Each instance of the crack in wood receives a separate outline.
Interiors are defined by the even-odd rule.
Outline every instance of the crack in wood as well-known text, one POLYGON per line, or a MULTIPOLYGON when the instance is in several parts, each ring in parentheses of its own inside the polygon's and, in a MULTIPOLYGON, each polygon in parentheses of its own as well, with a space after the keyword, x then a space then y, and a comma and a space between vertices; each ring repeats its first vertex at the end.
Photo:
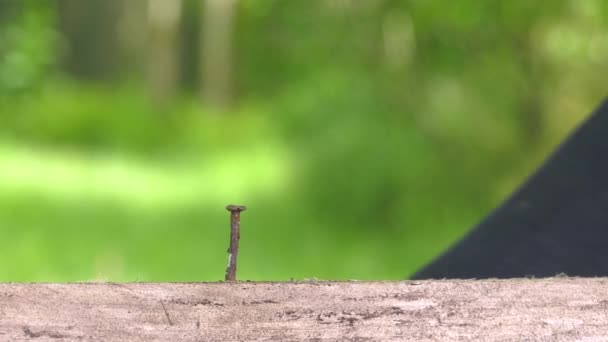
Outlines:
POLYGON ((169 325, 173 326, 173 323, 167 310, 162 300, 160 300, 161 305, 164 311, 166 317, 169 324, 169 325))
POLYGON ((22 326, 23 333, 30 338, 34 338, 47 337, 55 339, 59 339, 71 337, 71 336, 50 331, 46 330, 42 330, 38 332, 35 332, 31 330, 28 326, 24 326, 23 328, 22 326))

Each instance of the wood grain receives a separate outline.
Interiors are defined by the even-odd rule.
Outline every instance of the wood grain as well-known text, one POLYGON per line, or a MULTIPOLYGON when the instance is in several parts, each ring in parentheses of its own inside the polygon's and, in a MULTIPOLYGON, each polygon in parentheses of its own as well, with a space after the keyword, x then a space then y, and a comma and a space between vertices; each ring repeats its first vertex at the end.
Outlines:
POLYGON ((545 279, 410 281, 396 282, 212 283, 136 283, 0 284, 0 341, 300 341, 463 341, 467 340, 500 341, 536 340, 541 341, 608 341, 608 278, 549 278, 545 279))

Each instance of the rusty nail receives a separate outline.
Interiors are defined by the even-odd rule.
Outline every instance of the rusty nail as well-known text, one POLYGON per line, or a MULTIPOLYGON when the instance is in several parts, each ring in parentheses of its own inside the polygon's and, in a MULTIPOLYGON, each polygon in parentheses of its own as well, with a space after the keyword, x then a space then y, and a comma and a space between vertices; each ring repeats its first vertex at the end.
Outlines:
POLYGON ((246 206, 233 205, 229 205, 225 208, 231 212, 231 221, 230 228, 231 226, 230 237, 230 245, 227 251, 229 253, 228 266, 227 265, 225 280, 228 281, 236 281, 237 261, 239 245, 240 231, 240 212, 246 210, 246 206))

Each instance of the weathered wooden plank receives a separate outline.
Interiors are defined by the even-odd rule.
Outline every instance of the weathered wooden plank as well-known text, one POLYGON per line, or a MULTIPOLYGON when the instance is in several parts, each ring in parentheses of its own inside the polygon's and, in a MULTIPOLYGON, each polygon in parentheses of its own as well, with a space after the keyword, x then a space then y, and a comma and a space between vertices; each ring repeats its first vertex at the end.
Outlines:
POLYGON ((152 283, 0 284, 0 341, 286 341, 301 340, 324 341, 485 340, 515 341, 528 340, 567 340, 608 341, 608 278, 552 278, 546 279, 409 281, 395 282, 226 283, 152 283))

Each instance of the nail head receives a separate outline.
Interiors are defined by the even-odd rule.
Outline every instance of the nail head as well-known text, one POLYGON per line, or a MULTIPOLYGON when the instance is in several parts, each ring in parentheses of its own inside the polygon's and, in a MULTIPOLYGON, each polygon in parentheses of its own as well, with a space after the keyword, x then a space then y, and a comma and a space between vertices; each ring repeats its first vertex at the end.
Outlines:
POLYGON ((244 211, 247 209, 246 206, 238 205, 229 205, 225 207, 227 210, 232 212, 235 211, 239 212, 244 211))

